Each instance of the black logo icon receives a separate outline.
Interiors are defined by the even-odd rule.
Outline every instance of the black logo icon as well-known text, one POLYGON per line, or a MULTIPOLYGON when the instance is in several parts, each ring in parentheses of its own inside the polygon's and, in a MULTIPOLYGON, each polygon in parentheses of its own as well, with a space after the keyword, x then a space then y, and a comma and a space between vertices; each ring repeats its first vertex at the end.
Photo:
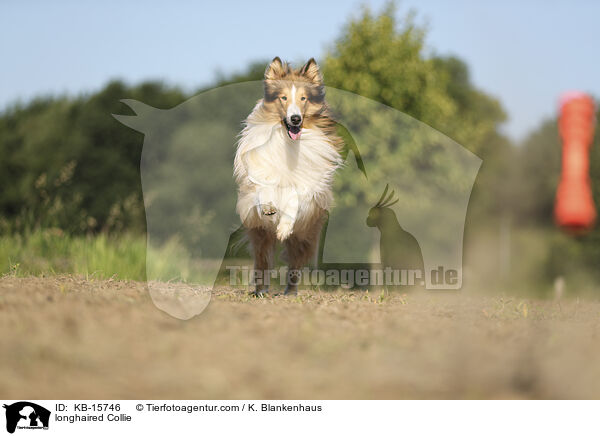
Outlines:
POLYGON ((50 414, 51 412, 45 408, 34 403, 25 401, 21 401, 8 405, 2 405, 6 410, 6 428, 9 433, 14 433, 16 428, 23 429, 48 429, 50 414))

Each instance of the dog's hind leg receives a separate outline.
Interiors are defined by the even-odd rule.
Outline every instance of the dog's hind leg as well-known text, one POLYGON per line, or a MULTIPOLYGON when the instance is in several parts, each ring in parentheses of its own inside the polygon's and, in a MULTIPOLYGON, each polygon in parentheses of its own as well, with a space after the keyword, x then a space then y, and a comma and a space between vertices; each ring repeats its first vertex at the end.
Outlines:
POLYGON ((306 232, 300 236, 292 234, 291 237, 285 240, 286 255, 289 263, 285 293, 286 295, 291 294, 296 294, 298 290, 298 286, 301 279, 301 268, 314 258, 317 250, 322 224, 322 220, 318 219, 308 228, 306 232))
POLYGON ((253 250, 254 262, 254 282, 256 287, 253 293, 256 296, 262 296, 268 293, 270 274, 270 269, 272 265, 274 250, 276 239, 274 233, 262 228, 249 228, 247 232, 253 250))

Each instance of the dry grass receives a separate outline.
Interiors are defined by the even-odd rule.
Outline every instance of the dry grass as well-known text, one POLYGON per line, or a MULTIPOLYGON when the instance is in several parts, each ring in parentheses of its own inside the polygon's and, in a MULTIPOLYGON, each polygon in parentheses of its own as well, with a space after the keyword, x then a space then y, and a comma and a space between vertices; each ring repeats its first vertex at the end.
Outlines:
POLYGON ((600 398, 600 302, 592 300, 552 302, 480 296, 463 291, 450 294, 427 292, 387 295, 346 292, 324 293, 302 291, 298 297, 251 299, 242 291, 216 291, 209 306, 200 316, 188 321, 177 320, 154 308, 143 282, 101 281, 66 276, 47 278, 24 278, 6 277, 0 280, 0 398, 96 398, 100 399, 141 398, 319 398, 600 398))

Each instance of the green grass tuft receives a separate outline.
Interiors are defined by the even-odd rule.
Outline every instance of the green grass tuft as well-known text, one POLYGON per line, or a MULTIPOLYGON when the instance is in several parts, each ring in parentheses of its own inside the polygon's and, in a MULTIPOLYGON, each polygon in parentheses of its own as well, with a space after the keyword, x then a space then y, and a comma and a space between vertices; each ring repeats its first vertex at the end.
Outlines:
POLYGON ((0 236, 0 274, 20 277, 53 274, 72 273, 101 278, 117 277, 121 279, 146 280, 146 240, 144 236, 128 234, 113 236, 102 234, 91 236, 71 236, 55 229, 33 231, 23 235, 18 234, 0 236))

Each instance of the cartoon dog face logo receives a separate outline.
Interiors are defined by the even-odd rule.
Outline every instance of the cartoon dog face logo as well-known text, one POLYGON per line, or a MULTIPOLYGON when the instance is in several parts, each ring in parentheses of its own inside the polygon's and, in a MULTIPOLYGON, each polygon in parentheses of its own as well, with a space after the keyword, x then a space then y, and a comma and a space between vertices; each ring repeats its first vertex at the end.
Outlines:
POLYGON ((7 405, 2 405, 6 410, 6 428, 9 433, 14 433, 17 427, 22 428, 40 428, 47 429, 49 425, 50 411, 43 407, 31 402, 22 401, 7 405))

